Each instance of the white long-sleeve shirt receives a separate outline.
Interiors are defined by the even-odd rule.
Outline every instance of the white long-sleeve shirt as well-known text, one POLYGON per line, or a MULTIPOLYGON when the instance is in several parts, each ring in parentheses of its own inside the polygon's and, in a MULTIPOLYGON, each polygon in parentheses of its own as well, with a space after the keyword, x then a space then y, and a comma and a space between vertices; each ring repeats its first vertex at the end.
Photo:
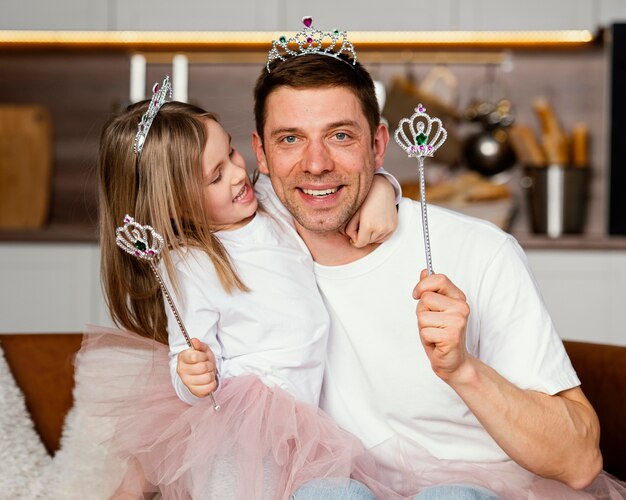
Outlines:
MULTIPOLYGON (((238 274, 251 291, 247 292, 235 290, 229 295, 220 283, 211 260, 202 250, 190 249, 173 257, 181 294, 173 297, 190 337, 196 337, 207 344, 215 354, 220 380, 245 374, 256 374, 267 386, 278 386, 290 393, 298 400, 317 406, 323 377, 329 322, 329 317, 317 288, 314 275, 312 258, 299 238, 286 211, 278 211, 275 200, 267 200, 269 181, 264 178, 259 196, 269 214, 258 212, 250 223, 240 229, 215 233, 230 256, 238 274)), ((169 329, 170 367, 174 388, 181 399, 191 405, 199 400, 189 392, 176 372, 178 353, 188 347, 171 311, 166 307, 169 329)), ((164 277, 169 288, 173 292, 170 280, 164 277)))

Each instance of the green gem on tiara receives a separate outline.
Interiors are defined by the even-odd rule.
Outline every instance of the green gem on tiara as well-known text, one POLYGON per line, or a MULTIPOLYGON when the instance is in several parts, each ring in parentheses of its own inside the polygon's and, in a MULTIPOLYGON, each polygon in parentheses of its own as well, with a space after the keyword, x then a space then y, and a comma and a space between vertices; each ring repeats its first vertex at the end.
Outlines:
POLYGON ((136 248, 141 251, 145 251, 147 247, 146 246, 143 242, 138 240, 134 244, 135 248, 136 248))
POLYGON ((285 43, 286 41, 286 37, 283 35, 282 34, 279 38, 279 40, 281 43, 285 43))
POLYGON ((428 137, 423 133, 419 133, 415 138, 417 145, 418 145, 422 146, 426 144, 428 140, 428 137))

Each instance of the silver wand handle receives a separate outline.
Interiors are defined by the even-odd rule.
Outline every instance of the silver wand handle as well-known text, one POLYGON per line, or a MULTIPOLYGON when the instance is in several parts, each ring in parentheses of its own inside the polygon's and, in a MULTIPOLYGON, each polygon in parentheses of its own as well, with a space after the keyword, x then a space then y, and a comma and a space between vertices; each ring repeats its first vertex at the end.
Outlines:
POLYGON ((433 270, 429 235, 427 209, 426 196, 424 168, 424 157, 418 157, 419 180, 420 184, 420 200, 424 242, 426 262, 428 271, 428 275, 432 275, 434 272, 433 270))
MULTIPOLYGON (((191 339, 181 319, 175 304, 170 295, 156 266, 153 261, 149 261, 150 267, 157 280, 168 303, 173 313, 186 342, 190 348, 195 349, 191 341, 191 339)), ((211 393, 210 396, 213 403, 213 409, 216 411, 220 411, 221 407, 217 402, 213 393, 211 393)))

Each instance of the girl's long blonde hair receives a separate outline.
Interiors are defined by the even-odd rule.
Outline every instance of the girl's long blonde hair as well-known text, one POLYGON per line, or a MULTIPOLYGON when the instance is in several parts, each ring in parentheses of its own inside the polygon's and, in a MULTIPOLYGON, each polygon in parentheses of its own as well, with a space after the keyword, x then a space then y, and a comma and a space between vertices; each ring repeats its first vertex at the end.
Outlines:
POLYGON ((236 273, 227 253, 219 241, 212 233, 204 211, 203 187, 201 156, 207 140, 205 120, 217 120, 214 115, 194 106, 177 102, 166 103, 159 111, 152 124, 139 160, 133 151, 133 144, 141 116, 146 112, 149 101, 144 101, 131 106, 105 124, 101 135, 99 155, 99 223, 101 254, 101 278, 106 301, 113 320, 118 326, 166 344, 168 339, 167 322, 161 290, 148 265, 121 251, 115 244, 115 229, 121 225, 126 214, 132 215, 139 224, 152 226, 167 242, 161 256, 176 291, 178 287, 170 254, 185 247, 197 247, 206 252, 212 260, 221 283, 229 293, 235 288, 244 291, 248 290, 236 273))

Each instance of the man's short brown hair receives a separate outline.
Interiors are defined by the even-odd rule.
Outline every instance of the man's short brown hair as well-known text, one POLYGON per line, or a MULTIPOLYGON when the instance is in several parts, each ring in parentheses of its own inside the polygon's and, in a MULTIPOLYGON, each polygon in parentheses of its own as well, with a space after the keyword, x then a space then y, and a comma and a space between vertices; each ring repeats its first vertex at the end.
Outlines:
POLYGON ((372 79, 366 69, 357 61, 353 66, 351 61, 341 60, 332 57, 315 54, 309 54, 302 56, 292 57, 284 61, 276 59, 270 66, 270 72, 264 67, 257 81, 254 92, 254 110, 257 134, 263 139, 263 131, 266 119, 266 102, 271 93, 281 87, 288 87, 296 89, 308 89, 334 87, 344 87, 350 89, 358 99, 369 125, 372 141, 380 121, 380 113, 372 79))

